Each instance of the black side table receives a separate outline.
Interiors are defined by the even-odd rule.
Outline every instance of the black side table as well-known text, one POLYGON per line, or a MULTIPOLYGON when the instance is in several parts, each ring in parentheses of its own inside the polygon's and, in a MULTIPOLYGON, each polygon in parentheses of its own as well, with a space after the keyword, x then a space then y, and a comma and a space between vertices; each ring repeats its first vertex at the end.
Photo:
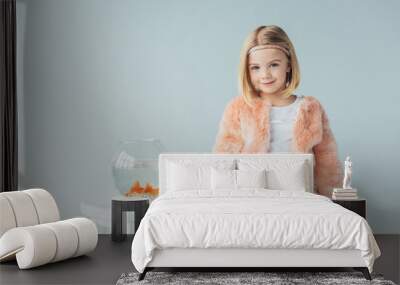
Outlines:
POLYGON ((349 200, 344 200, 336 199, 332 199, 333 202, 342 206, 343 207, 356 213, 362 217, 366 219, 366 199, 363 199, 359 198, 361 199, 349 200))
POLYGON ((144 197, 131 197, 120 196, 112 198, 112 241, 122 241, 126 239, 126 211, 133 211, 135 216, 135 233, 138 228, 140 223, 146 212, 149 206, 149 199, 144 197))

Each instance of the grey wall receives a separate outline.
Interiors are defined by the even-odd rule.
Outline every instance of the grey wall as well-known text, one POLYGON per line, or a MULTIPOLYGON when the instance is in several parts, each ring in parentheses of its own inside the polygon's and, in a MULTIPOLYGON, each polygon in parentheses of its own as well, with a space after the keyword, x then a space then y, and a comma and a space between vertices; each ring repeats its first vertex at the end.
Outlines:
POLYGON ((400 97, 396 87, 399 76, 400 20, 397 14, 400 9, 400 1, 227 1, 177 1, 145 0, 141 1, 75 0, 18 0, 18 61, 20 117, 20 170, 21 188, 42 186, 52 192, 59 204, 62 216, 66 218, 82 215, 95 219, 101 232, 110 232, 110 198, 118 193, 114 187, 111 174, 111 159, 117 150, 119 141, 135 138, 154 137, 160 138, 168 151, 189 152, 210 152, 214 141, 219 121, 226 103, 237 94, 236 79, 240 48, 246 35, 259 24, 277 24, 285 29, 295 45, 301 67, 302 81, 297 93, 317 97, 326 108, 338 143, 341 161, 348 154, 352 155, 354 185, 368 201, 368 220, 376 233, 400 233, 399 149, 400 135, 400 97))

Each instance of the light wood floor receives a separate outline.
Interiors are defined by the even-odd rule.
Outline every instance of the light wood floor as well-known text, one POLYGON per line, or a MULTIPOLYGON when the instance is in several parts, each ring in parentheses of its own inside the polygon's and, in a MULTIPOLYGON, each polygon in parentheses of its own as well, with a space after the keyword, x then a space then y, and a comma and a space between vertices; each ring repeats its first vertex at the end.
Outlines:
MULTIPOLYGON (((19 270, 15 261, 0 264, 0 285, 17 284, 115 284, 119 277, 122 273, 135 271, 130 259, 130 249, 132 237, 123 242, 119 243, 112 242, 110 235, 100 235, 98 245, 95 251, 87 256, 82 256, 77 258, 43 266, 28 270, 19 270)), ((376 261, 374 268, 374 272, 380 273, 384 274, 385 278, 393 281, 399 284, 400 274, 400 235, 374 235, 382 252, 382 256, 376 261)))

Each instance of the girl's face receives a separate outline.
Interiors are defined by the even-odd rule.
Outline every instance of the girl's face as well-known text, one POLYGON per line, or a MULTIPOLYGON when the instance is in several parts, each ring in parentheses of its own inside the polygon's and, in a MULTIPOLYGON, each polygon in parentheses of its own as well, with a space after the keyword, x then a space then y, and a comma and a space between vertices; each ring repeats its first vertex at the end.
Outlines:
POLYGON ((287 72, 290 71, 290 67, 287 56, 281 50, 274 48, 267 48, 253 51, 249 54, 249 63, 248 65, 251 82, 255 90, 259 91, 260 96, 271 95, 278 95, 285 88, 287 72))

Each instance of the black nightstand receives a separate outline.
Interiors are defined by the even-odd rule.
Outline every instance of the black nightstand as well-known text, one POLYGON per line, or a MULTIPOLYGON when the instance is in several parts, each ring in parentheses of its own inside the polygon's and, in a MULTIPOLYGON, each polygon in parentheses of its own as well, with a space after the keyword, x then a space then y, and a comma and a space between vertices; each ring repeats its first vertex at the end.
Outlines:
POLYGON ((112 241, 122 241, 126 239, 126 211, 133 211, 135 214, 135 233, 138 228, 140 223, 146 212, 149 206, 149 198, 139 197, 129 197, 121 196, 117 197, 112 197, 112 241))
POLYGON ((366 219, 366 199, 363 199, 359 198, 361 199, 349 200, 343 200, 337 199, 339 200, 333 199, 332 200, 333 202, 340 205, 345 208, 354 212, 366 219))

